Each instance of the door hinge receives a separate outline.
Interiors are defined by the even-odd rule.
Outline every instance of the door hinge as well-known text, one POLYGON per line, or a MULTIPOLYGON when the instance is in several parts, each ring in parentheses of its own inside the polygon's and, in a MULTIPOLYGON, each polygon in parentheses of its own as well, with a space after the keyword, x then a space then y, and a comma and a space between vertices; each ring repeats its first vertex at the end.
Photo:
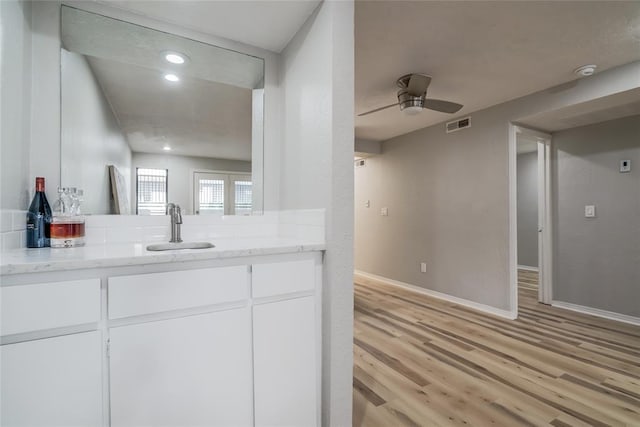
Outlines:
POLYGON ((106 357, 109 358, 110 358, 110 340, 109 338, 106 342, 106 347, 105 349, 106 353, 106 357))

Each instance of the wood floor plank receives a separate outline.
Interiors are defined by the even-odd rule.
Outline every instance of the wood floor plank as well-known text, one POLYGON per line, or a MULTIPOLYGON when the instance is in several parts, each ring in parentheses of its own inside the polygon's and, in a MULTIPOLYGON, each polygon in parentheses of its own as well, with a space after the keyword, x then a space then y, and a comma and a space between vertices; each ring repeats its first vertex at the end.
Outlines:
POLYGON ((566 426, 640 426, 640 327, 538 304, 537 272, 520 271, 519 302, 520 317, 513 322, 370 279, 356 280, 354 308, 354 426, 446 426, 459 425, 534 426, 543 425, 566 426))

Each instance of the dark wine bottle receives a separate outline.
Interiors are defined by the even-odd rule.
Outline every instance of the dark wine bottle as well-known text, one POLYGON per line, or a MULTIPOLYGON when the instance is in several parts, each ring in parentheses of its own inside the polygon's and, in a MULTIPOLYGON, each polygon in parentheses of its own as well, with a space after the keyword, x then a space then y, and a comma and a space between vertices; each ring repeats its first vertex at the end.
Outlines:
POLYGON ((45 179, 42 177, 36 177, 36 191, 32 202, 27 213, 27 222, 26 231, 28 248, 41 248, 50 246, 50 229, 52 218, 52 214, 51 209, 45 194, 45 179))

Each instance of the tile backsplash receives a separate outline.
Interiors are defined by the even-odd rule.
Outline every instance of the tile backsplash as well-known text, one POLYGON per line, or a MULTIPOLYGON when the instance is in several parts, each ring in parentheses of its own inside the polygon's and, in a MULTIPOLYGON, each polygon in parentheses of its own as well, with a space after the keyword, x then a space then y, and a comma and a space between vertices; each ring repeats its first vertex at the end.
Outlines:
POLYGON ((4 251, 26 247, 26 211, 20 210, 0 210, 0 250, 4 251))
MULTIPOLYGON (((274 211, 266 212, 262 215, 250 216, 227 216, 219 217, 211 216, 183 215, 182 238, 186 241, 206 241, 225 238, 295 238, 320 242, 324 242, 325 209, 274 211)), ((134 242, 164 242, 170 239, 170 221, 168 216, 102 215, 87 215, 86 220, 86 232, 85 241, 87 245, 98 245, 134 242)), ((26 211, 2 210, 0 221, 0 247, 2 251, 22 248, 26 247, 26 211)))
MULTIPOLYGON (((282 211, 266 212, 262 215, 252 216, 225 216, 221 217, 211 216, 183 215, 183 223, 181 227, 183 241, 196 241, 226 238, 270 238, 277 237, 302 238, 306 240, 324 241, 324 209, 318 210, 282 211)), ((86 241, 88 245, 116 243, 139 242, 161 242, 168 241, 170 237, 170 219, 166 216, 133 216, 99 215, 86 217, 86 241)))

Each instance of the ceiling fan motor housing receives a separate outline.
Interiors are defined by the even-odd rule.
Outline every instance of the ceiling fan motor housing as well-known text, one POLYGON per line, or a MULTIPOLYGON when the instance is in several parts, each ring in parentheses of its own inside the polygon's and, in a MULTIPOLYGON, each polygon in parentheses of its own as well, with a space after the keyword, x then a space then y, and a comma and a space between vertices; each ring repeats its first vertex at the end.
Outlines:
POLYGON ((423 109, 425 101, 425 96, 413 96, 408 93, 406 89, 400 89, 397 94, 398 102, 401 111, 411 107, 423 109))

